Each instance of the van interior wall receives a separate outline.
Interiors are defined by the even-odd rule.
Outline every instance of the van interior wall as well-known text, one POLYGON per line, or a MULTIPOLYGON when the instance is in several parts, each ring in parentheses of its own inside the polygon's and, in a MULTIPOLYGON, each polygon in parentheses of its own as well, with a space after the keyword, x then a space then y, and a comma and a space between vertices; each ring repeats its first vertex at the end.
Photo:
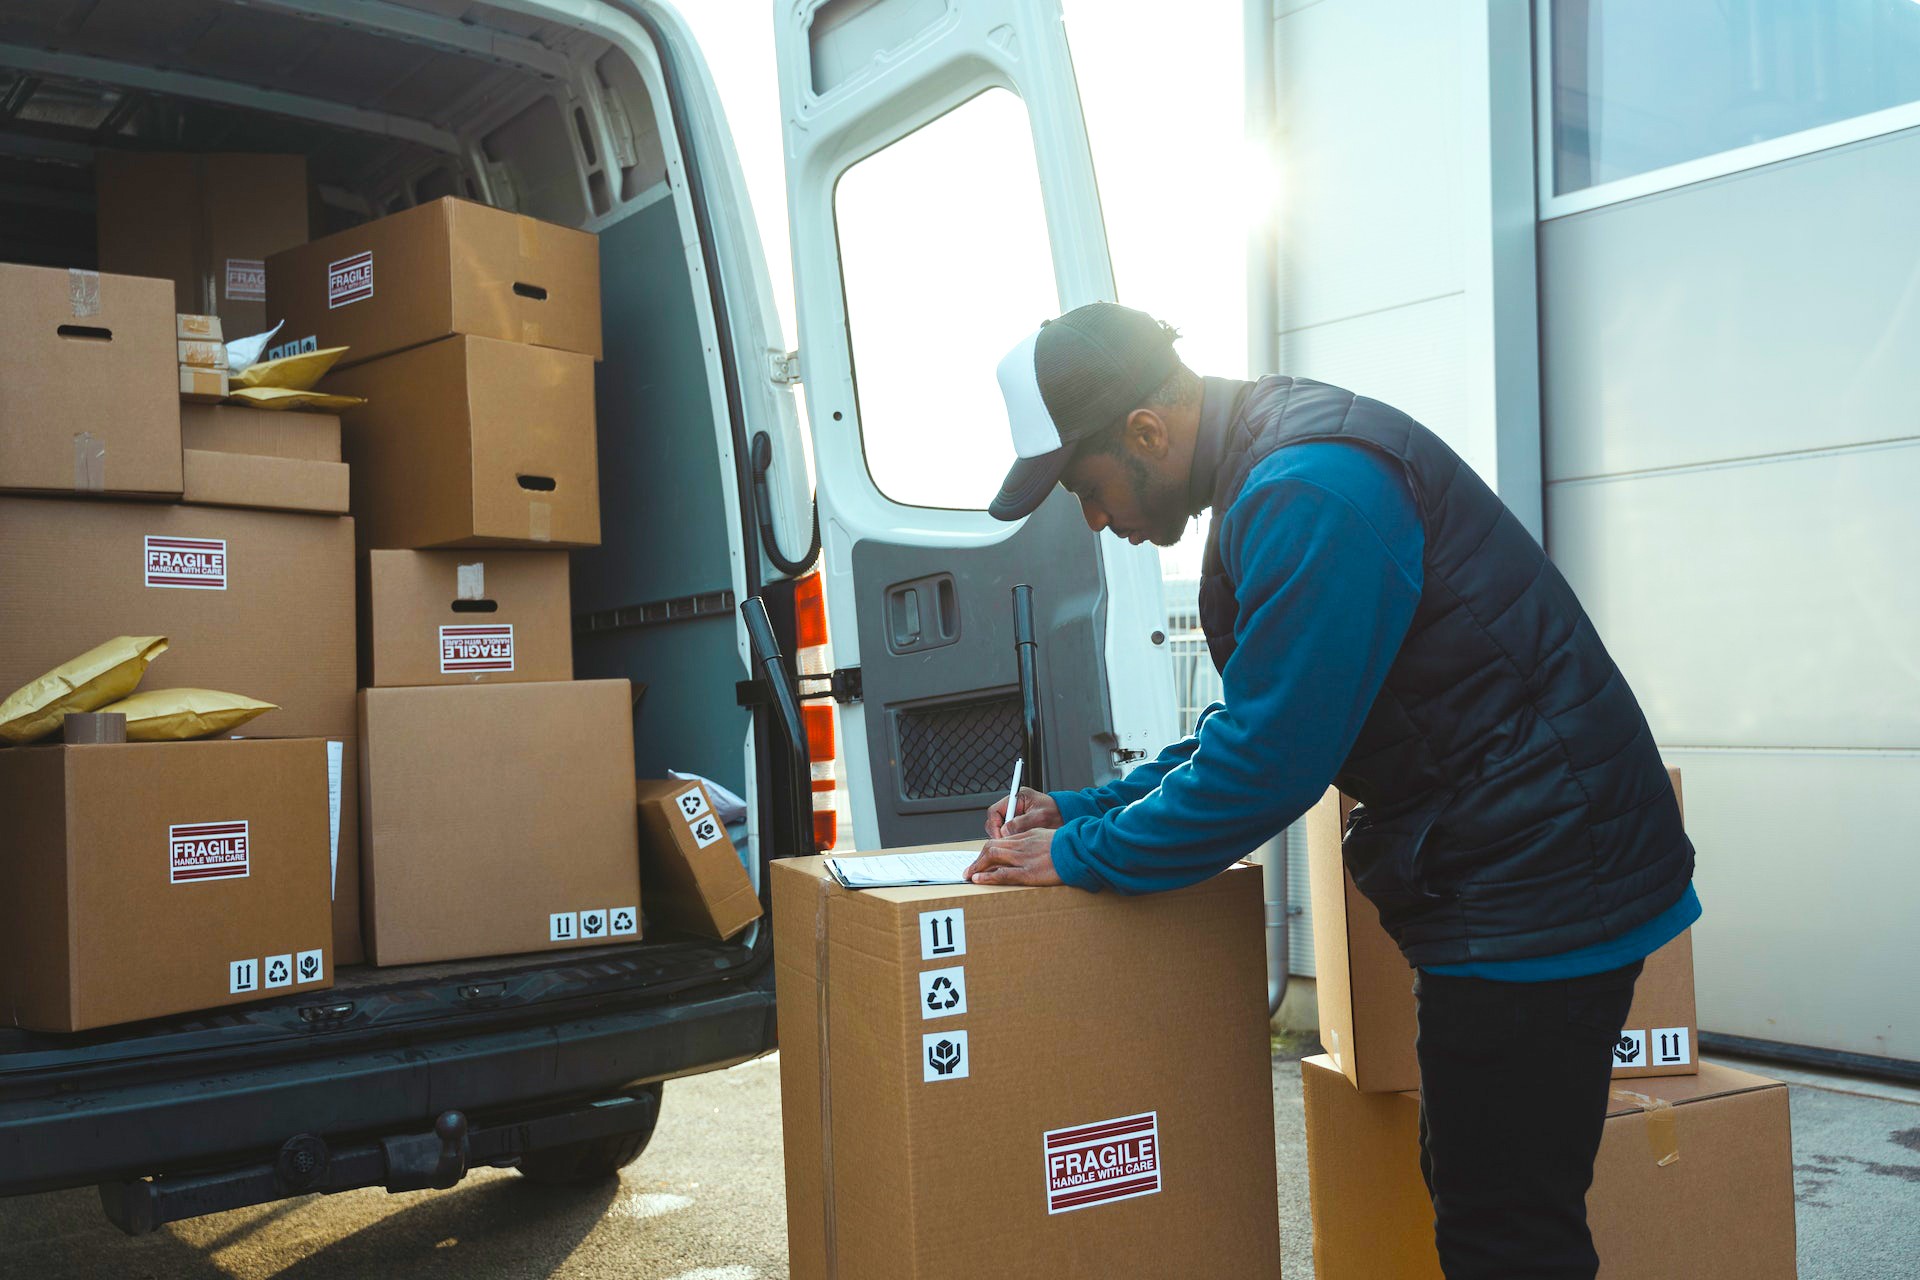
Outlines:
MULTIPOLYGON (((728 528, 705 355, 674 202, 663 197, 602 230, 600 250, 605 358, 596 369, 602 545, 573 555, 573 606, 576 616, 729 589, 733 582, 730 548, 738 533, 728 528)), ((745 795, 744 749, 750 713, 736 705, 735 684, 748 675, 736 652, 737 624, 730 610, 707 617, 575 635, 576 677, 625 677, 634 683, 636 767, 642 777, 662 777, 668 768, 701 774, 745 795)))

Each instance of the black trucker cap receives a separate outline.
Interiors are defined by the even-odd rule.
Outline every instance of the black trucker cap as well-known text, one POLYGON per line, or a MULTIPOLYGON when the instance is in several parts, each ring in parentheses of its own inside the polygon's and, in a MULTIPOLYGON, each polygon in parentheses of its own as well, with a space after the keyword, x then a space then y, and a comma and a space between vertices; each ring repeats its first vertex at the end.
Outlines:
POLYGON ((988 510, 996 518, 1012 522, 1029 514, 1044 501, 1082 441, 1126 417, 1169 377, 1180 364, 1173 348, 1176 331, 1144 313, 1108 301, 1084 305, 1042 325, 1009 352, 998 365, 998 379, 1007 407, 1017 459, 988 510))

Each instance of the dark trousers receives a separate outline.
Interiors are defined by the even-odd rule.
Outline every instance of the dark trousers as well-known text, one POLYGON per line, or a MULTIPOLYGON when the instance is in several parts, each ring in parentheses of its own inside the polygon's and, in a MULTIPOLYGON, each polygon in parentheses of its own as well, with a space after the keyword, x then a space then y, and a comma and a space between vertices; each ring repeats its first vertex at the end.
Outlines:
POLYGON ((1421 1166, 1434 1205, 1438 1253, 1447 1280, 1592 1280, 1599 1266, 1586 1221, 1585 1200, 1608 1106, 1612 1048, 1624 1024, 1642 964, 1577 979, 1537 983, 1510 983, 1418 973, 1418 1058, 1422 1076, 1421 1166))

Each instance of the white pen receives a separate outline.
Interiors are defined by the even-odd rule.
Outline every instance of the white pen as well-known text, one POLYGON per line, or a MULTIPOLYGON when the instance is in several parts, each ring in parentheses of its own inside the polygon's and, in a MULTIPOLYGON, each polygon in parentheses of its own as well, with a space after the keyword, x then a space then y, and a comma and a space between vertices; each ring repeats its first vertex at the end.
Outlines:
POLYGON ((1010 822, 1016 816, 1018 799, 1024 762, 1023 758, 1017 758, 1013 772, 1005 822, 1010 822))

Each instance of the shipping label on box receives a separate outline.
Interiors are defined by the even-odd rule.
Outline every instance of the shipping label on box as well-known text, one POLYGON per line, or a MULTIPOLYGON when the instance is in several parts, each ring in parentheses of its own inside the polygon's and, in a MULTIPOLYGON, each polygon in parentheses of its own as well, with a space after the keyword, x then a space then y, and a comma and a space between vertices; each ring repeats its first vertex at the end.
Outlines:
POLYGON ((266 265, 264 259, 250 258, 228 258, 225 262, 224 297, 230 301, 264 303, 266 298, 266 265))
POLYGON ((374 550, 367 554, 363 613, 365 685, 373 687, 563 681, 573 678, 569 559, 563 552, 374 550))
POLYGON ((513 625, 508 624, 444 626, 439 627, 440 670, 442 674, 509 673, 514 670, 513 625))
POLYGON ((354 303, 369 300, 374 296, 373 255, 371 251, 362 251, 327 264, 327 305, 330 310, 354 303))
POLYGON ((248 822, 244 819, 229 822, 176 824, 169 828, 169 849, 170 879, 172 883, 246 877, 249 873, 248 822))

